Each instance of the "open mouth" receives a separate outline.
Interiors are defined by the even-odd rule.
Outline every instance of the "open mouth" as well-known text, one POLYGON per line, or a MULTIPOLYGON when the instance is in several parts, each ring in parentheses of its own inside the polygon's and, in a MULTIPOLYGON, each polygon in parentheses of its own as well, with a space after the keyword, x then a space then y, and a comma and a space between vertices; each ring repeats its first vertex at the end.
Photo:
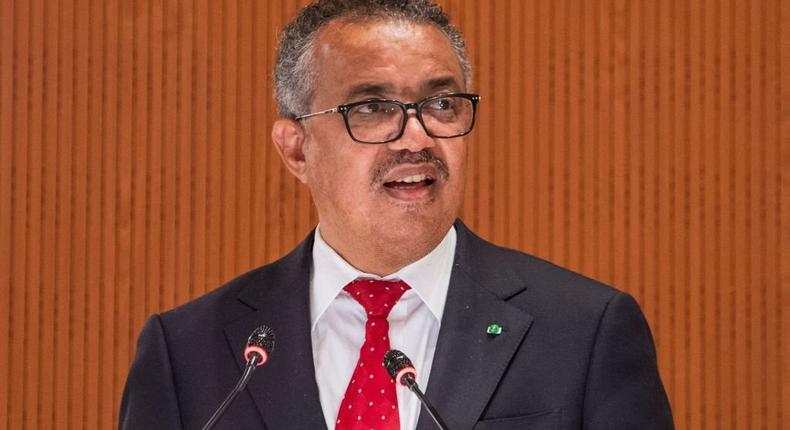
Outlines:
POLYGON ((425 174, 415 174, 392 181, 383 183, 384 186, 391 189, 404 190, 416 189, 432 185, 436 181, 432 176, 425 174))

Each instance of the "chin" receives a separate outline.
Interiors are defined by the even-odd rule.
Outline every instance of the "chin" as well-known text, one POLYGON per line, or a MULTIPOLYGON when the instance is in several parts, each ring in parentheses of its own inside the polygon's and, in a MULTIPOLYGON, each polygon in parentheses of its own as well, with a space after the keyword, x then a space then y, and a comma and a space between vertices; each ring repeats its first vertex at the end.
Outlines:
POLYGON ((435 235, 442 237, 454 222, 456 218, 446 213, 430 213, 425 211, 420 207, 410 207, 402 216, 388 224, 391 226, 398 226, 394 229, 393 234, 403 238, 408 238, 413 240, 417 237, 430 237, 435 235))
POLYGON ((415 216, 419 216, 428 212, 432 211, 434 206, 436 202, 435 199, 427 199, 429 200, 411 201, 396 201, 392 204, 398 209, 404 211, 407 215, 411 217, 415 216))

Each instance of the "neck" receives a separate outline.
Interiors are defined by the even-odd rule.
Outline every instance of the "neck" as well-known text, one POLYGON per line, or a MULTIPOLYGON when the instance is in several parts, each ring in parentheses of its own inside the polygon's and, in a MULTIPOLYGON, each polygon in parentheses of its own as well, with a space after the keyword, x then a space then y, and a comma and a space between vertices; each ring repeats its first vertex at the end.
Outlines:
POLYGON ((380 276, 387 276, 424 257, 437 247, 446 234, 448 229, 440 229, 441 234, 437 234, 430 237, 423 236, 416 238, 412 235, 399 238, 385 239, 380 235, 367 240, 346 240, 352 236, 340 234, 322 224, 320 231, 322 239, 349 264, 360 271, 380 276))

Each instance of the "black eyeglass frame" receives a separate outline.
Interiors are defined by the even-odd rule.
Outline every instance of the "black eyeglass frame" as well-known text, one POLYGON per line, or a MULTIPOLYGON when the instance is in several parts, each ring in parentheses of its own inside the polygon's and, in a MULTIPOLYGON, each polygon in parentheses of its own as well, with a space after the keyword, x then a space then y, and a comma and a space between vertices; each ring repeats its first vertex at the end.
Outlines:
POLYGON ((414 109, 418 120, 429 137, 445 139, 461 137, 470 133, 474 128, 476 117, 477 103, 481 100, 481 95, 470 93, 443 93, 427 97, 419 101, 411 103, 404 103, 398 100, 392 99, 368 99, 340 105, 334 108, 306 114, 293 119, 297 121, 320 115, 332 113, 339 113, 343 115, 345 125, 348 133, 352 140, 358 143, 365 144, 383 144, 392 142, 400 139, 405 131, 405 128, 409 118, 408 113, 408 109, 414 109), (356 138, 352 132, 349 122, 348 113, 355 107, 373 102, 384 102, 393 104, 399 106, 403 114, 399 133, 394 137, 385 141, 375 142, 364 141, 356 138), (472 104, 472 119, 468 129, 464 132, 450 136, 439 136, 430 132, 426 126, 422 116, 422 106, 431 101, 448 97, 460 97, 469 100, 472 104))

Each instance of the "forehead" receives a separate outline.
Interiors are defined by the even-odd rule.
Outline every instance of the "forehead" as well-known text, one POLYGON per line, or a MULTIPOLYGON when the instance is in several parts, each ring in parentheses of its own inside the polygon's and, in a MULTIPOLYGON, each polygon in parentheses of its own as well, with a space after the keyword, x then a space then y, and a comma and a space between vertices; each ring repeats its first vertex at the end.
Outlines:
POLYGON ((338 20, 330 23, 319 33, 314 49, 314 68, 318 75, 314 91, 314 101, 328 98, 339 103, 367 92, 373 95, 400 97, 415 97, 440 90, 459 91, 464 89, 460 63, 447 37, 434 25, 399 21, 374 20, 367 22, 346 22, 338 20))

